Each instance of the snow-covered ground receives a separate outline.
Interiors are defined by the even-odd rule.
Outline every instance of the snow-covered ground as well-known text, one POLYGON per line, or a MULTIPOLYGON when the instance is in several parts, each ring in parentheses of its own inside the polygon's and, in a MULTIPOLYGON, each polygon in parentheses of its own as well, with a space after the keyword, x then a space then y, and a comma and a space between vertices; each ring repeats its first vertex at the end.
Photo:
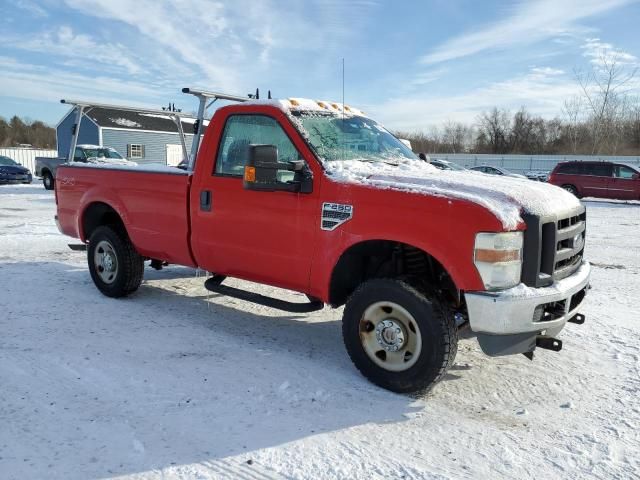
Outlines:
POLYGON ((102 296, 93 285, 86 268, 84 252, 72 252, 54 226, 54 195, 37 186, 0 186, 0 479, 56 478, 311 478, 492 478, 639 478, 640 464, 640 203, 588 201, 587 257, 594 263, 592 289, 583 308, 588 323, 568 326, 561 335, 565 347, 561 353, 539 350, 533 363, 523 357, 485 358, 473 337, 462 339, 456 365, 427 398, 416 398, 390 393, 367 382, 352 366, 343 347, 340 332, 341 311, 328 309, 306 316, 286 314, 208 293, 203 286, 204 278, 192 269, 172 267, 159 272, 147 269, 144 285, 130 299, 114 300, 102 296))

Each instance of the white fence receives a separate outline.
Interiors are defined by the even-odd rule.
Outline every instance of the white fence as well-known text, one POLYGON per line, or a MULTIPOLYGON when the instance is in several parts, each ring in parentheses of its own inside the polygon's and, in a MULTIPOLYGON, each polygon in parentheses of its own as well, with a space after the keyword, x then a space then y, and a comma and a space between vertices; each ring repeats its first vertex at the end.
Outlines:
MULTIPOLYGON (((430 158, 448 160, 465 167, 480 165, 490 165, 503 167, 517 173, 525 173, 531 171, 540 171, 549 172, 560 162, 572 160, 621 162, 640 166, 640 156, 599 156, 577 155, 503 155, 481 154, 429 154, 430 158)), ((35 173, 35 156, 52 157, 57 157, 57 150, 21 148, 0 148, 0 154, 11 158, 35 173)))
POLYGON ((525 173, 531 171, 540 171, 549 172, 560 162, 575 160, 580 161, 604 161, 626 163, 640 166, 640 156, 600 156, 596 155, 592 156, 586 155, 503 155, 481 154, 435 154, 429 154, 430 159, 444 159, 465 167, 470 167, 480 165, 487 165, 503 167, 516 173, 525 173))
POLYGON ((29 169, 35 175, 35 156, 48 157, 57 157, 57 151, 55 150, 25 148, 0 148, 0 155, 9 157, 29 169))

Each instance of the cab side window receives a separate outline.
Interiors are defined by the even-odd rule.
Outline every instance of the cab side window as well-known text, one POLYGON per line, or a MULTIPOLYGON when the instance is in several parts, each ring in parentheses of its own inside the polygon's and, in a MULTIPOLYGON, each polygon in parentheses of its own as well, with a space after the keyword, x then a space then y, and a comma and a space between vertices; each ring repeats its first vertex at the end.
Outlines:
POLYGON ((76 147, 74 154, 74 156, 73 161, 80 162, 85 162, 86 160, 84 153, 82 149, 78 147, 76 147))
POLYGON ((249 145, 258 144, 276 145, 278 152, 278 161, 284 163, 301 159, 302 157, 282 128, 275 119, 262 115, 233 115, 227 119, 220 144, 215 166, 215 174, 221 175, 242 176, 244 168, 247 162, 249 153, 249 145))

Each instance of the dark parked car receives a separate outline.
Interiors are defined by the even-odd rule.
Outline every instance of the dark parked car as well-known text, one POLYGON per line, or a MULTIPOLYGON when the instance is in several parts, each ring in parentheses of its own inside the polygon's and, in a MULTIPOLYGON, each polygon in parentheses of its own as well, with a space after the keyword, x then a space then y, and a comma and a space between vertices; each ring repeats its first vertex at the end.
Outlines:
POLYGON ((579 197, 594 197, 627 200, 640 200, 640 167, 618 163, 599 161, 572 161, 559 163, 551 173, 548 182, 561 187, 579 197))
POLYGON ((485 165, 478 166, 470 167, 470 170, 489 174, 493 175, 497 175, 510 177, 517 178, 528 178, 523 175, 517 174, 509 171, 501 167, 485 165))
POLYGON ((10 158, 5 156, 0 156, 0 184, 22 184, 20 183, 28 184, 32 182, 32 175, 30 171, 10 158))

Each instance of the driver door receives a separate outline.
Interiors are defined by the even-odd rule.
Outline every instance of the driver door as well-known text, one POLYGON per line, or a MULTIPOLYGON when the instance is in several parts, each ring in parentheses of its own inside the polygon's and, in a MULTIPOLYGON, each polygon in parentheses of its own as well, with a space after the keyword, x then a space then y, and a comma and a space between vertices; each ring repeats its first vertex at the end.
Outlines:
MULTIPOLYGON (((276 145, 278 152, 278 161, 284 163, 301 159, 307 162, 292 139, 295 133, 291 127, 290 136, 276 118, 262 114, 230 114, 227 118, 219 140, 212 173, 203 175, 192 188, 192 202, 200 200, 200 205, 192 207, 192 246, 197 263, 208 271, 299 291, 307 291, 315 238, 320 226, 318 198, 319 182, 315 180, 312 193, 299 193, 280 191, 251 191, 243 188, 243 174, 251 144, 276 145)), ((302 142, 299 137, 295 139, 300 147, 302 142)))

